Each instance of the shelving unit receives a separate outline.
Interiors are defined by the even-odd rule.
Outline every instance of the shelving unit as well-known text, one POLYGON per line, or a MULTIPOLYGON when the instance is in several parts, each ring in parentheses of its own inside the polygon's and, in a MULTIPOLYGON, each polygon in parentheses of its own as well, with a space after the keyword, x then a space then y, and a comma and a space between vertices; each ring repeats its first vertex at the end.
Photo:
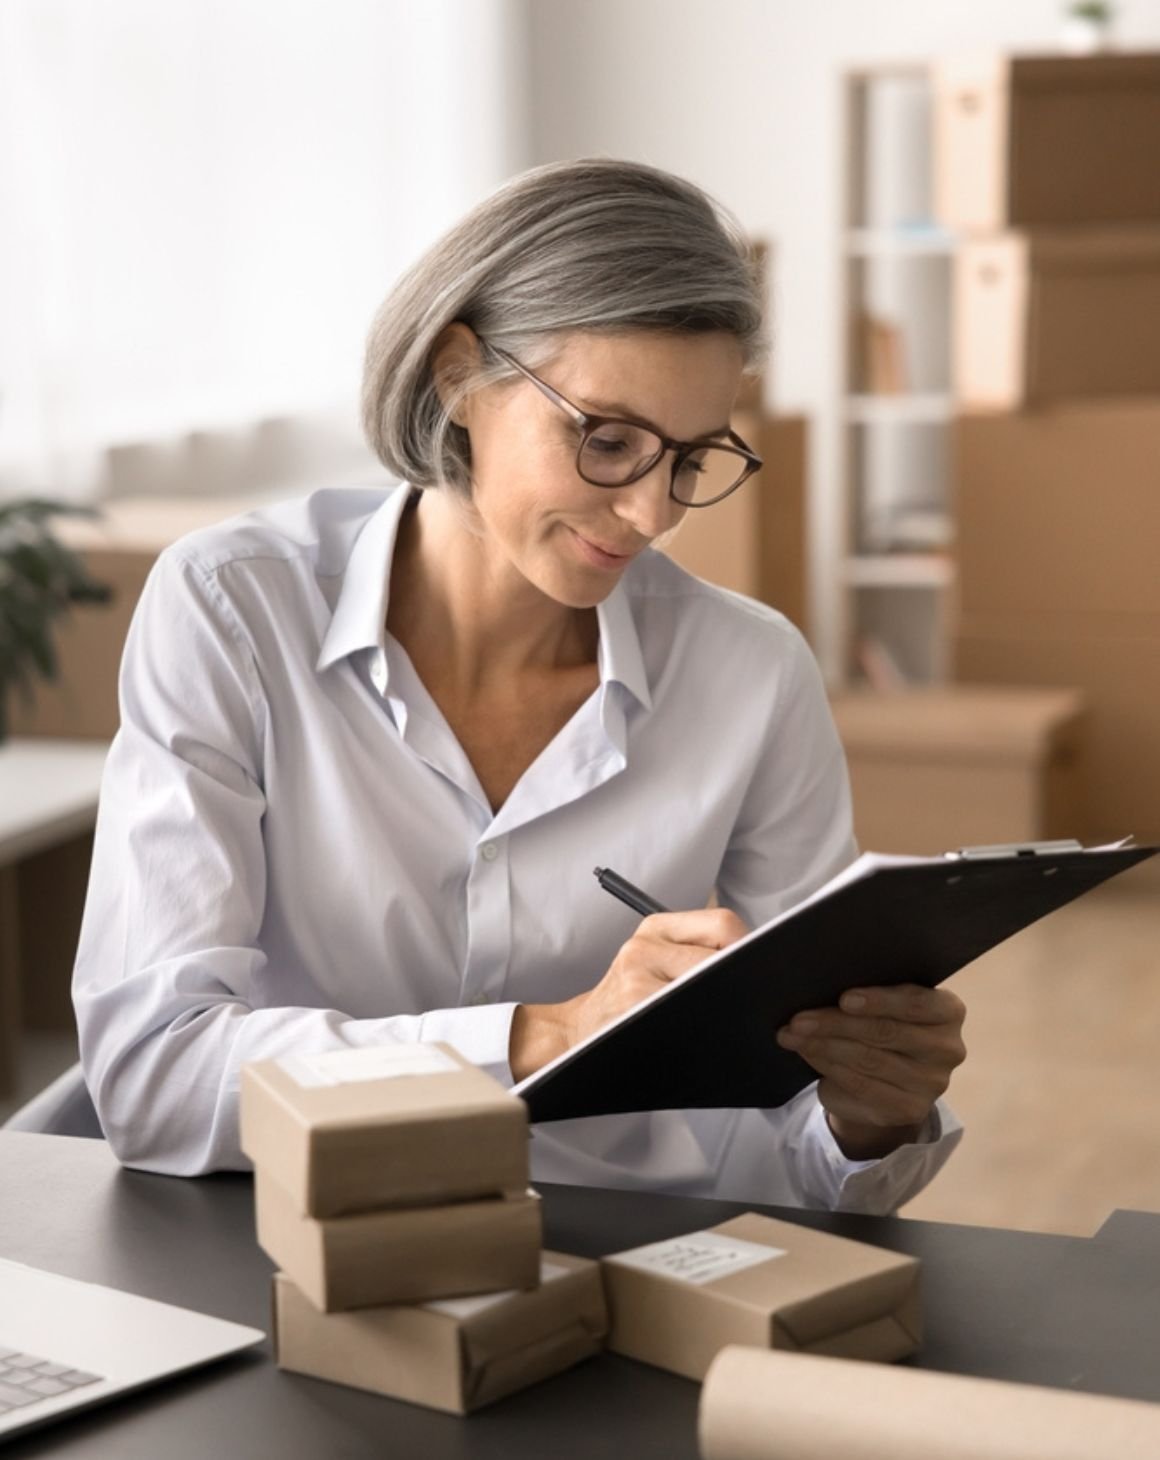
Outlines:
POLYGON ((957 240, 932 220, 931 135, 931 76, 926 66, 910 63, 848 71, 843 86, 846 194, 841 251, 843 333, 838 442, 842 674, 847 681, 935 683, 947 677, 948 593, 954 582, 947 444, 954 407, 950 391, 951 270, 957 240))

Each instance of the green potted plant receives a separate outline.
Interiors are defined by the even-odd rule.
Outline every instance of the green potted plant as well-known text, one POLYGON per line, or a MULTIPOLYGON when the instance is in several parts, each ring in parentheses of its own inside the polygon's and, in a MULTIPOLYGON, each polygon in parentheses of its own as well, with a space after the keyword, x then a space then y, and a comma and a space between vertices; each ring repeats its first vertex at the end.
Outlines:
POLYGON ((51 530, 50 519, 59 515, 95 516, 92 509, 40 498, 0 500, 0 744, 7 738, 10 695, 17 690, 30 701, 34 678, 55 679, 59 665, 52 636, 55 620, 76 602, 107 602, 111 596, 108 587, 92 579, 81 557, 63 545, 51 530))
POLYGON ((1063 8, 1063 28, 1061 34, 1061 43, 1065 51, 1072 54, 1087 54, 1106 49, 1110 46, 1116 6, 1104 0, 1070 0, 1063 8))

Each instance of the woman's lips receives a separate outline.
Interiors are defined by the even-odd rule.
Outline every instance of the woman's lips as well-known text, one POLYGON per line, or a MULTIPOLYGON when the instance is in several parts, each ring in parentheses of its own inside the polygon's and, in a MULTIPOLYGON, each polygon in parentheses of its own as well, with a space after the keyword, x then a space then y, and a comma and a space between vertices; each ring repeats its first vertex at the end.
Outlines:
POLYGON ((582 557, 591 565, 608 570, 623 568, 636 555, 636 550, 628 552, 616 552, 595 543, 578 533, 574 529, 570 529, 574 540, 582 557))

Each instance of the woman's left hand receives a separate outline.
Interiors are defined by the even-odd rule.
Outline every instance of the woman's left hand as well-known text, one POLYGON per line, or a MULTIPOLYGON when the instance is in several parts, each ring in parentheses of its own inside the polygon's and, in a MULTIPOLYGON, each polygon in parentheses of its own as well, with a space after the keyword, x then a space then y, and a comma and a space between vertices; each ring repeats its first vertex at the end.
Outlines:
POLYGON ((965 1015, 965 1004, 950 990, 902 985, 851 990, 841 996, 840 1007, 803 1011, 777 1032, 778 1043, 800 1054, 821 1076, 817 1093, 838 1144, 849 1159, 879 1158, 917 1137, 935 1102, 947 1089, 953 1070, 964 1060, 966 1052, 961 1033, 965 1015))

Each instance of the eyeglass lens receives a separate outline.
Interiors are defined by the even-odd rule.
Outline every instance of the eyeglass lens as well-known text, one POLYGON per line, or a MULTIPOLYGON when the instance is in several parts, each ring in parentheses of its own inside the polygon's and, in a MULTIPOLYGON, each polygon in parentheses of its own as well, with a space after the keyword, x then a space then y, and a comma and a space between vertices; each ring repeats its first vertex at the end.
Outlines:
MULTIPOLYGON (((578 464, 581 475, 592 484, 607 486, 623 485, 645 471, 664 451, 663 443, 654 432, 627 422, 606 422, 592 430, 583 442, 578 464)), ((673 492, 677 500, 689 504, 707 503, 728 492, 746 472, 747 463, 740 455, 726 449, 707 446, 698 448, 681 461, 673 483, 673 492)))

